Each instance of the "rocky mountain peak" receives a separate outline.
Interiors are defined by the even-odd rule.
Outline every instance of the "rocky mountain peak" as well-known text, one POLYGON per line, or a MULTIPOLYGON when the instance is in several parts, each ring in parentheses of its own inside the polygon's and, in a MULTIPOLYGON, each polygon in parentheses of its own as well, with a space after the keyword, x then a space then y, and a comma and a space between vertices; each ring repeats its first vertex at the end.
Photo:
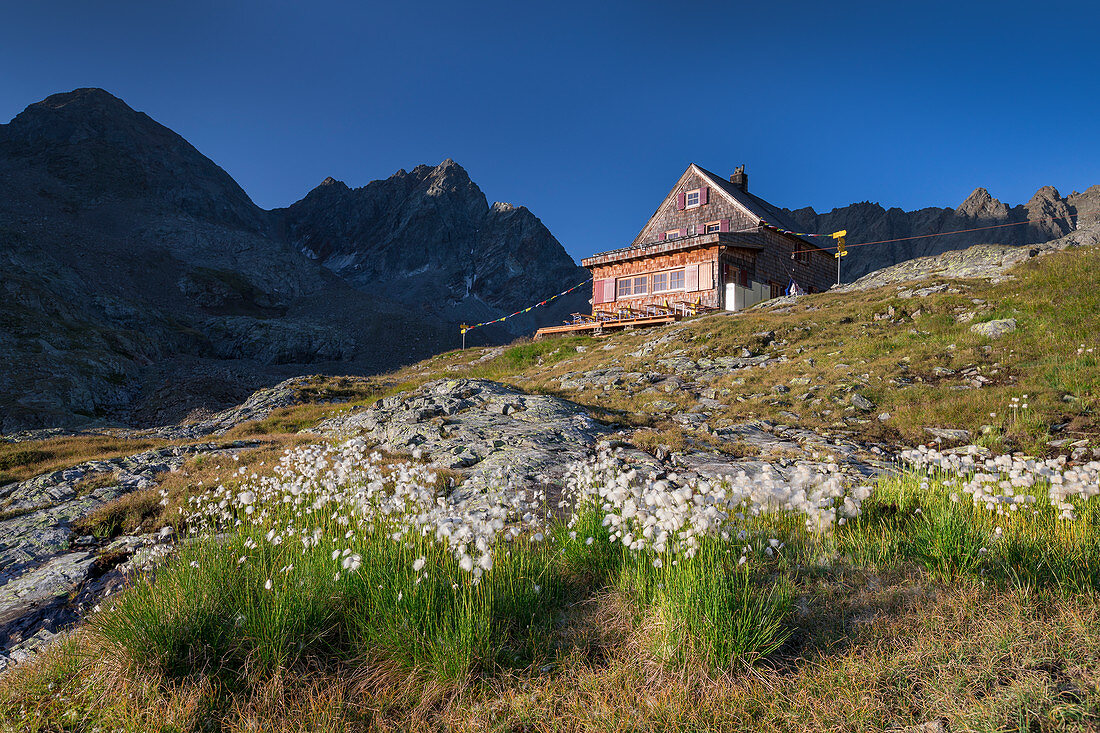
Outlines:
POLYGON ((164 129, 145 115, 134 110, 121 100, 102 89, 94 88, 82 88, 70 92, 55 94, 39 102, 30 105, 7 125, 0 126, 3 131, 3 139, 19 145, 19 152, 25 156, 40 152, 46 147, 65 144, 78 144, 83 141, 104 136, 121 143, 126 137, 136 135, 146 138, 156 135, 164 129))
MULTIPOLYGON (((427 195, 432 196, 450 194, 471 195, 483 201, 484 197, 479 188, 473 183, 465 169, 454 161, 448 158, 437 166, 428 170, 423 178, 428 182, 427 195)), ((487 201, 484 208, 488 208, 487 201)))
POLYGON ((264 228, 264 214, 231 177, 177 134, 103 89, 85 88, 51 96, 27 108, 6 125, 0 125, 0 157, 9 157, 60 182, 84 205, 98 205, 109 201, 158 200, 196 218, 254 231, 264 228))
POLYGON ((1027 219, 1048 238, 1055 238, 1064 236, 1074 230, 1074 212, 1067 203, 1060 195, 1056 188, 1048 185, 1040 188, 1033 196, 1024 207, 1027 213, 1027 219))
POLYGON ((1046 185, 1038 189, 1029 202, 1030 203, 1041 201, 1050 201, 1063 200, 1059 192, 1054 186, 1046 185))
POLYGON ((322 196, 320 197, 326 197, 337 196, 351 190, 344 182, 330 176, 327 177, 319 184, 307 194, 306 198, 322 196))
MULTIPOLYGON (((499 202, 490 207, 484 194, 457 162, 448 158, 436 166, 421 165, 359 188, 320 187, 286 209, 282 224, 294 245, 364 292, 382 293, 453 322, 480 322, 508 313, 577 283, 585 275, 538 218, 523 207, 499 202)), ((505 326, 529 332, 530 324, 516 318, 505 326)), ((563 302, 563 307, 583 307, 584 293, 580 305, 563 302)), ((540 318, 556 318, 540 311, 540 318)))
POLYGON ((79 111, 82 115, 94 110, 124 114, 133 113, 132 109, 122 100, 103 89, 93 88, 79 88, 71 91, 54 94, 37 103, 30 105, 26 111, 32 113, 37 110, 44 109, 58 110, 67 107, 79 111))
POLYGON ((978 186, 955 211, 957 215, 980 219, 1004 219, 1008 217, 1009 209, 1006 205, 990 195, 987 189, 978 186))

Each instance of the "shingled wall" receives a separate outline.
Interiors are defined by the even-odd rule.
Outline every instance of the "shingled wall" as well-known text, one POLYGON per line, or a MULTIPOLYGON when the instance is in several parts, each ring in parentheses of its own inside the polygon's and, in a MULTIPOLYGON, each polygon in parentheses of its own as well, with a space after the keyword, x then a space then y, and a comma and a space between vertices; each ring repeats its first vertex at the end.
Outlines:
MULTIPOLYGON (((709 284, 699 283, 700 290, 676 291, 625 297, 620 301, 632 306, 681 300, 699 301, 714 307, 723 307, 724 274, 732 281, 748 280, 771 285, 784 291, 792 279, 807 291, 824 291, 835 283, 835 260, 832 253, 817 249, 803 239, 762 226, 758 217, 749 214, 691 166, 684 174, 634 240, 631 247, 640 248, 663 241, 667 232, 678 229, 679 237, 669 241, 676 251, 631 258, 630 251, 622 252, 622 260, 615 262, 587 263, 594 275, 594 304, 600 307, 612 300, 604 296, 604 280, 631 275, 648 274, 681 267, 705 264, 711 276, 709 284), (726 240, 719 246, 692 246, 692 240, 705 225, 719 221, 722 240, 726 240), (704 204, 690 208, 683 207, 685 193, 696 189, 705 189, 704 204), (795 251, 810 250, 800 257, 793 256, 795 251), (735 241, 749 246, 744 249, 738 248, 735 241)), ((595 257, 614 259, 620 256, 618 251, 595 257)))
MULTIPOLYGON (((650 304, 674 303, 678 301, 700 302, 711 307, 718 307, 718 257, 720 248, 716 246, 654 256, 642 259, 630 260, 593 268, 594 290, 605 279, 648 274, 693 266, 700 266, 698 288, 690 291, 676 290, 636 297, 616 298, 616 302, 634 307, 650 304)), ((594 297, 597 307, 614 308, 614 303, 602 304, 594 297)))

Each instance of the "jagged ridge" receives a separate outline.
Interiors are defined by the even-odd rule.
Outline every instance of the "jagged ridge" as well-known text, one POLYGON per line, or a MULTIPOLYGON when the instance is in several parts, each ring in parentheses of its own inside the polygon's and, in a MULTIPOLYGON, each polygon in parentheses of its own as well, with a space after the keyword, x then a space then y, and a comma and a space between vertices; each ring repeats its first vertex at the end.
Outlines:
POLYGON ((826 233, 847 229, 852 243, 919 237, 903 241, 852 249, 844 264, 844 280, 850 281, 868 273, 906 260, 964 248, 980 243, 1019 245, 1045 242, 1100 223, 1100 186, 1093 186, 1083 193, 1074 192, 1065 198, 1052 186, 1043 186, 1026 204, 1010 207, 991 196, 985 188, 978 187, 956 209, 932 207, 911 211, 894 207, 887 209, 877 203, 861 202, 820 214, 811 207, 785 211, 805 232, 826 233), (935 237, 926 236, 959 230, 1013 223, 1020 225, 935 237))

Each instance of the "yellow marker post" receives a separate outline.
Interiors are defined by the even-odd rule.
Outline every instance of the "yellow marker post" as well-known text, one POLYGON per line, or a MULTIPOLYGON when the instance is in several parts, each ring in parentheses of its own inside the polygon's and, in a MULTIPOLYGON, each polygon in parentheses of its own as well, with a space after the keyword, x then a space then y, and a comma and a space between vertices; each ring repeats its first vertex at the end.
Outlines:
POLYGON ((841 230, 830 235, 836 242, 836 246, 837 250, 834 256, 837 261, 837 285, 841 284, 841 258, 847 255, 847 252, 845 244, 846 230, 841 230))
POLYGON ((460 324, 460 331, 462 339, 462 350, 466 349, 465 348, 465 340, 466 332, 471 329, 468 325, 463 323, 464 324, 460 324))

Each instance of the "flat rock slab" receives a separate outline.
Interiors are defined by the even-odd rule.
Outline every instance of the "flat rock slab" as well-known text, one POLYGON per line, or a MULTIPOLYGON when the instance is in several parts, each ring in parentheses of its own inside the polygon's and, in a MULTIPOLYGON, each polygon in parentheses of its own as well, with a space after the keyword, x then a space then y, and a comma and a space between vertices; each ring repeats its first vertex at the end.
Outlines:
POLYGON ((1010 318, 1006 319, 999 319, 975 324, 970 327, 970 331, 979 335, 992 339, 996 339, 1015 331, 1017 327, 1017 323, 1015 319, 1010 318))
POLYGON ((381 450, 418 455, 439 466, 462 471, 469 478, 487 478, 505 472, 523 483, 542 483, 545 479, 560 476, 570 462, 590 456, 597 440, 610 429, 592 418, 584 407, 558 397, 525 393, 489 380, 461 379, 432 381, 415 390, 385 398, 370 408, 358 410, 322 422, 315 431, 328 436, 361 435, 377 443, 381 450))

